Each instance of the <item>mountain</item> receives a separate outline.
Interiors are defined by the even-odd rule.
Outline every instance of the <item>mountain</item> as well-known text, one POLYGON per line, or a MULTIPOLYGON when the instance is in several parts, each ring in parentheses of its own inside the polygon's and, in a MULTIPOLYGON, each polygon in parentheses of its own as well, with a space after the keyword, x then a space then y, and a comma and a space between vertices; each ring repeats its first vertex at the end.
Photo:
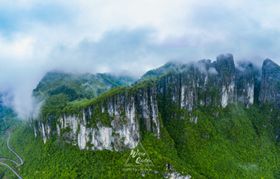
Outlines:
POLYGON ((35 136, 42 136, 44 144, 56 139, 78 147, 80 150, 107 151, 124 152, 139 146, 141 143, 150 146, 148 152, 152 153, 153 160, 159 165, 154 167, 154 171, 157 171, 159 176, 172 175, 166 171, 165 165, 173 165, 176 175, 180 175, 213 178, 224 176, 236 178, 243 176, 246 178, 267 176, 268 178, 278 176, 280 171, 278 163, 275 159, 279 159, 277 143, 280 134, 279 115, 279 95, 280 67, 270 60, 265 60, 261 70, 248 61, 235 65, 232 54, 219 55, 216 61, 204 60, 195 63, 183 64, 168 64, 144 75, 140 81, 130 87, 117 88, 109 91, 92 100, 70 102, 61 107, 56 106, 56 115, 48 114, 33 122, 35 136))
POLYGON ((127 86, 131 85, 134 81, 134 79, 130 77, 124 76, 116 76, 109 74, 74 74, 58 72, 48 72, 42 79, 37 86, 33 91, 33 97, 37 100, 40 105, 41 102, 41 111, 40 116, 51 115, 49 116, 54 118, 59 109, 65 107, 68 102, 77 100, 86 99, 91 99, 96 97, 112 88, 127 86))
POLYGON ((183 71, 187 65, 179 62, 169 62, 164 65, 156 69, 152 70, 151 70, 147 72, 140 78, 139 82, 147 80, 154 80, 159 78, 169 73, 177 73, 183 71))
POLYGON ((93 98, 110 89, 116 87, 129 85, 133 83, 134 79, 130 77, 126 76, 115 76, 108 74, 74 74, 59 72, 48 72, 42 79, 39 83, 37 87, 33 91, 33 95, 39 99, 43 99, 48 96, 60 94, 62 93, 67 95, 71 101, 76 99, 89 98, 93 98))

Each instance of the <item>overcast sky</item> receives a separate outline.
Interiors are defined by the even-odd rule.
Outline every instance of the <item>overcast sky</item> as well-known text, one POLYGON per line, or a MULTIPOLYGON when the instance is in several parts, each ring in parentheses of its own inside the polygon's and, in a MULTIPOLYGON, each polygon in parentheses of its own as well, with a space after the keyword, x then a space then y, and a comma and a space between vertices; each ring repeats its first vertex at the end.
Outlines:
POLYGON ((123 73, 138 76, 148 70, 159 66, 170 60, 191 61, 206 58, 214 59, 219 53, 233 53, 236 60, 248 59, 260 63, 265 58, 270 58, 279 63, 280 31, 280 1, 266 0, 267 1, 247 0, 147 0, 47 0, 43 1, 33 0, 0 0, 0 90, 9 90, 14 98, 11 103, 22 117, 31 110, 31 92, 45 72, 55 69, 70 72, 104 72, 123 73))

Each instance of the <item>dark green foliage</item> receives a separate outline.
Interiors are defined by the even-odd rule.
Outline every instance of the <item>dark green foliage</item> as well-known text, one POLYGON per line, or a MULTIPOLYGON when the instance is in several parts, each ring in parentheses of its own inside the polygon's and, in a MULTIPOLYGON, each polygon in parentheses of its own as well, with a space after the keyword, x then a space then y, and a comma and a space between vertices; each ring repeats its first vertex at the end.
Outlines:
POLYGON ((185 116, 184 120, 173 118, 166 122, 166 127, 172 138, 174 139, 176 148, 180 157, 188 164, 194 167, 195 171, 209 178, 218 178, 222 176, 226 178, 272 178, 279 170, 279 147, 277 147, 273 130, 274 127, 271 122, 275 114, 264 108, 261 109, 254 107, 246 109, 234 105, 223 110, 211 109, 196 110, 192 115, 198 117, 198 124, 190 122, 190 116, 185 116))
MULTIPOLYGON (((166 163, 171 164, 176 171, 185 174, 189 174, 196 178, 273 178, 279 176, 280 167, 280 154, 279 145, 275 136, 279 135, 279 110, 275 109, 271 105, 259 106, 253 106, 247 109, 240 105, 231 105, 224 109, 214 107, 200 108, 190 113, 178 108, 177 104, 169 104, 168 101, 161 101, 161 103, 169 106, 164 108, 164 105, 159 106, 162 118, 161 123, 161 140, 156 139, 152 133, 142 132, 142 144, 154 164, 151 171, 158 171, 158 174, 144 172, 147 178, 161 178, 166 172, 166 163), (191 120, 194 116, 199 118, 197 124, 191 120)), ((41 138, 34 139, 32 129, 23 124, 20 128, 16 129, 12 137, 11 143, 18 152, 22 155, 25 160, 25 164, 20 169, 20 173, 26 178, 120 178, 128 177, 129 178, 139 178, 143 173, 143 171, 123 171, 125 163, 129 155, 130 149, 122 152, 98 151, 80 151, 77 147, 64 143, 59 140, 54 138, 43 145, 41 138)), ((63 106, 67 100, 67 96, 57 95, 47 102, 51 107, 53 105, 59 108, 63 106)), ((1 154, 8 154, 3 143, 1 154)), ((107 124, 106 120, 110 120, 108 116, 104 116, 103 123, 107 124)), ((54 113, 55 108, 49 108, 49 113, 54 113)), ((103 100, 111 94, 109 92, 102 97, 103 100)), ((84 106, 92 102, 84 101, 84 106)), ((78 101, 74 106, 82 105, 78 101)), ((111 93, 117 92, 117 89, 111 93)), ((12 175, 7 173, 8 176, 12 175)))
MULTIPOLYGON (((128 77, 122 76, 118 77, 108 74, 95 74, 97 75, 89 74, 70 74, 58 72, 48 72, 33 91, 33 95, 35 96, 38 101, 43 101, 42 110, 42 118, 47 119, 56 119, 62 111, 67 101, 76 101, 72 104, 77 104, 77 100, 82 100, 91 99, 96 97, 114 87, 126 86, 132 83, 133 79, 128 77)), ((79 102, 78 106, 85 103, 84 101, 80 103, 79 102)), ((68 108, 72 109, 71 107, 68 108)))
POLYGON ((161 67, 153 70, 151 70, 147 72, 140 78, 139 82, 153 80, 159 79, 161 77, 171 73, 177 73, 181 71, 185 70, 190 67, 188 65, 184 65, 179 63, 174 63, 171 62, 167 63, 161 67))
POLYGON ((63 94, 57 94, 59 95, 54 95, 47 98, 44 104, 41 109, 41 117, 46 120, 46 119, 50 119, 54 120, 58 118, 61 113, 61 109, 63 109, 66 105, 69 100, 67 96, 63 94))
MULTIPOLYGON (((168 115, 170 118, 163 118, 161 130, 161 140, 156 139, 153 134, 146 132, 142 133, 142 145, 145 149, 153 163, 152 171, 158 171, 158 174, 144 172, 146 178, 161 178, 166 172, 166 163, 171 164, 176 171, 185 174, 189 174, 196 178, 273 178, 279 176, 280 167, 280 152, 278 144, 275 138, 275 132, 277 131, 279 122, 279 111, 271 108, 271 106, 264 106, 260 108, 257 106, 253 106, 247 109, 242 107, 242 105, 231 105, 224 109, 210 107, 196 110, 191 113, 187 113, 182 110, 178 110, 175 106, 171 108, 176 111, 176 115, 168 115), (198 122, 194 123, 191 119, 194 115, 198 117, 198 122)), ((64 143, 57 139, 49 140, 44 146, 41 139, 34 139, 32 129, 24 125, 15 131, 12 138, 12 144, 19 153, 25 158, 26 162, 20 170, 21 174, 26 178, 35 178, 39 176, 45 178, 122 178, 126 177, 131 178, 138 178, 144 173, 137 171, 123 171, 125 164, 131 150, 121 152, 99 151, 80 151, 77 147, 64 143)), ((5 153, 5 149, 1 151, 5 153)))
MULTIPOLYGON (((206 90, 199 86, 194 90, 196 101, 204 101, 207 107, 195 104, 191 111, 180 108, 180 86, 180 79, 185 78, 186 82, 192 83, 191 79, 196 79, 199 83, 203 83, 203 78, 195 73, 176 73, 160 80, 163 84, 150 80, 145 81, 145 79, 156 78, 167 73, 168 70, 160 69, 147 73, 144 79, 131 87, 120 87, 122 82, 115 81, 115 77, 102 74, 96 75, 97 81, 93 81, 92 76, 87 75, 77 81, 76 77, 63 74, 50 74, 47 79, 43 80, 33 92, 37 95, 47 97, 42 109, 42 117, 54 123, 58 117, 63 114, 70 115, 74 114, 81 117, 83 110, 91 110, 93 115, 87 121, 87 127, 96 127, 97 122, 110 127, 112 119, 107 112, 101 112, 103 107, 107 111, 105 104, 111 100, 121 96, 132 96, 136 97, 144 91, 149 93, 151 88, 155 89, 161 87, 165 92, 157 94, 161 132, 160 140, 146 130, 143 121, 139 121, 141 114, 135 114, 140 125, 141 143, 136 147, 140 149, 142 145, 152 161, 151 173, 142 170, 130 171, 123 171, 131 150, 125 150, 120 152, 106 151, 81 151, 75 146, 65 143, 61 139, 53 137, 44 145, 41 138, 33 138, 33 129, 24 124, 13 133, 12 143, 15 148, 26 160, 25 164, 19 169, 24 178, 139 178, 144 175, 148 178, 162 178, 167 171, 166 164, 172 165, 173 169, 185 175, 189 174, 194 178, 280 178, 280 111, 271 105, 261 105, 257 103, 247 108, 242 104, 232 104, 224 109, 220 108, 220 88, 215 81, 216 76, 208 76, 212 85, 206 86, 206 90), (86 89, 80 87, 89 82, 98 86, 97 90, 93 90, 86 85, 86 89), (177 94, 178 101, 172 101, 173 94, 177 94), (170 76, 171 85, 164 85, 170 76), (106 92, 108 85, 115 88, 106 92), (97 95, 101 95, 96 98, 86 99, 97 95), (86 96, 90 90, 92 96, 86 96)), ((223 74, 221 80, 230 82, 232 76, 235 72, 234 63, 231 55, 221 56, 214 64, 219 68, 218 73, 223 74)), ((256 81, 251 74, 240 75, 237 86, 247 85, 247 79, 256 81)), ((166 68, 176 72, 185 68, 195 70, 194 66, 180 67, 170 64, 166 68)), ((255 100, 259 94, 260 84, 256 83, 255 100)), ((2 141, 0 153, 7 154, 2 141)), ((65 128, 60 133, 69 132, 71 128, 65 128)), ((127 122, 122 119, 123 115, 121 112, 121 123, 127 122)), ((243 93, 242 89, 236 93, 243 93)))
POLYGON ((72 101, 79 98, 79 97, 76 91, 75 90, 64 85, 63 85, 61 86, 60 86, 54 89, 49 91, 48 93, 51 97, 52 96, 60 94, 65 94, 68 98, 71 102, 72 101))
MULTIPOLYGON (((272 178, 279 175, 280 167, 280 154, 278 141, 280 140, 280 112, 269 105, 260 106, 257 104, 249 108, 245 108, 243 104, 233 104, 222 110, 218 105, 219 88, 215 86, 211 86, 207 92, 210 97, 211 104, 207 107, 197 106, 191 113, 184 109, 180 109, 179 104, 172 102, 172 96, 168 94, 162 95, 158 95, 158 102, 161 119, 161 140, 157 139, 151 134, 141 130, 141 136, 143 145, 153 160, 155 166, 154 170, 164 173, 166 164, 170 163, 177 171, 200 178, 240 178, 272 178)), ((105 167, 103 176, 108 177, 122 177, 126 176, 135 177, 139 177, 142 173, 126 173, 120 172, 122 164, 125 163, 125 157, 129 152, 127 151, 119 153, 115 152, 101 151, 97 152, 81 151, 74 147, 64 144, 57 144, 58 141, 52 140, 45 146, 41 145, 40 148, 47 148, 53 152, 55 159, 42 159, 51 163, 55 161, 58 169, 54 169, 46 165, 44 171, 49 171, 49 177, 62 177, 62 173, 71 169, 71 175, 78 177, 92 176, 93 177, 102 177, 95 172, 89 173, 89 168, 93 170, 98 163, 100 168, 105 167), (74 162, 68 156, 75 156, 80 159, 74 162), (70 165, 62 171, 59 170, 65 165, 70 165), (81 160, 90 166, 85 166, 79 162, 81 160), (112 157, 115 160, 110 160, 106 157, 112 157), (78 163, 83 169, 77 167, 78 163), (64 150, 64 154, 59 153, 64 150), (98 159, 103 161, 96 161, 98 159)), ((80 114, 83 109, 92 106, 93 117, 89 121, 88 125, 92 128, 96 126, 97 121, 109 126, 112 120, 107 113, 101 113, 101 105, 111 98, 120 95, 135 95, 141 90, 150 88, 155 86, 155 82, 151 80, 139 83, 131 87, 116 88, 105 93, 94 99, 88 100, 73 101, 66 104, 67 100, 67 96, 57 96, 47 103, 50 107, 45 114, 50 115, 56 114, 56 117, 60 114, 64 113, 69 114, 80 114)), ((203 91, 198 89, 198 93, 199 99, 203 100, 206 95, 203 91)), ((31 168, 26 169, 26 176, 32 176, 31 171, 35 169, 31 168)))
POLYGON ((68 96, 70 101, 77 99, 89 98, 93 98, 105 92, 114 87, 130 85, 134 80, 131 78, 124 76, 115 76, 108 74, 95 74, 97 75, 89 74, 71 74, 59 72, 48 72, 40 82, 33 92, 34 96, 40 99, 44 99, 50 95, 64 94, 68 96))
MULTIPOLYGON (((195 176, 199 176, 196 172, 192 172, 188 166, 183 166, 181 161, 176 152, 173 141, 164 129, 162 133, 163 139, 161 140, 156 139, 153 134, 147 133, 143 137, 142 145, 152 161, 154 165, 147 167, 151 171, 146 171, 141 168, 133 165, 132 169, 136 169, 136 171, 125 170, 127 166, 126 162, 130 154, 131 150, 126 150, 121 152, 101 151, 81 151, 76 147, 58 140, 53 139, 49 141, 44 145, 41 139, 33 137, 32 129, 23 124, 12 133, 11 144, 16 151, 24 158, 25 163, 19 170, 23 178, 138 178, 145 174, 146 178, 162 178, 166 171, 167 173, 165 164, 170 163, 174 168, 186 173, 195 176)), ((5 148, 5 139, 1 138, 0 143, 3 150, 0 150, 0 155, 10 156, 5 148)), ((14 176, 11 174, 6 174, 9 176, 14 176)))

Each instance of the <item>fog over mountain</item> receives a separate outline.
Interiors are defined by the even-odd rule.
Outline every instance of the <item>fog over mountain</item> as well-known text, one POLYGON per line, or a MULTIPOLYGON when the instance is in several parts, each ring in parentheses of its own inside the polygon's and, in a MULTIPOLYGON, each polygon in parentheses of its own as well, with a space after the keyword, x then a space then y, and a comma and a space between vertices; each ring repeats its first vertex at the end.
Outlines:
POLYGON ((215 59, 218 54, 230 52, 234 54, 236 60, 250 60, 259 65, 267 56, 279 64, 280 60, 278 47, 280 42, 278 38, 280 37, 279 14, 280 2, 271 1, 259 2, 235 0, 226 1, 218 0, 213 1, 207 0, 202 3, 194 0, 179 0, 175 2, 170 0, 137 0, 132 2, 128 0, 114 1, 67 1, 63 0, 55 1, 39 2, 32 0, 17 0, 13 2, 0 0, 0 92, 10 92, 6 98, 6 104, 14 108, 21 118, 26 118, 34 108, 31 97, 32 91, 47 71, 58 70, 74 73, 92 73, 105 72, 117 74, 124 74, 139 77, 147 71, 160 66, 169 61, 181 61, 185 62, 199 60, 205 58, 215 59))

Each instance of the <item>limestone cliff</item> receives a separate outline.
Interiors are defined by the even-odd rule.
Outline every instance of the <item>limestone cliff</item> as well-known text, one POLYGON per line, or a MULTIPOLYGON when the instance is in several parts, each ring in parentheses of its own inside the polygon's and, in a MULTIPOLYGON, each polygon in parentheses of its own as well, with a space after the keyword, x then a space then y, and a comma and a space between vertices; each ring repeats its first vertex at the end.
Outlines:
POLYGON ((261 88, 260 94, 259 98, 262 103, 271 103, 276 104, 279 108, 280 106, 280 67, 275 63, 269 59, 266 59, 263 63, 262 69, 261 88))
MULTIPOLYGON (((141 80, 133 86, 116 90, 95 99, 92 102, 81 105, 69 104, 66 108, 62 109, 58 118, 56 119, 46 116, 43 121, 39 119, 34 122, 34 132, 36 136, 40 133, 45 142, 52 137, 57 137, 79 147, 80 149, 99 150, 105 149, 118 151, 127 148, 135 148, 141 139, 141 134, 146 131, 152 132, 157 138, 161 138, 161 130, 163 126, 161 116, 169 109, 171 104, 181 110, 185 110, 190 115, 192 120, 196 123, 199 119, 191 114, 195 109, 210 106, 225 108, 230 104, 235 103, 239 103, 247 107, 249 107, 254 104, 271 102, 280 106, 280 67, 270 60, 265 60, 261 71, 251 63, 244 62, 236 66, 231 54, 219 55, 216 61, 206 60, 202 60, 196 63, 192 63, 180 65, 168 65, 163 68, 173 67, 166 74, 154 80, 141 80)), ((161 75, 164 70, 158 69, 161 75)))
POLYGON ((134 148, 140 140, 140 129, 143 125, 143 130, 152 131, 159 139, 160 135, 160 127, 156 94, 156 89, 153 87, 148 87, 146 88, 141 88, 134 92, 130 91, 126 91, 107 97, 103 101, 99 101, 80 110, 79 111, 62 113, 59 119, 54 122, 48 119, 45 121, 36 121, 34 130, 35 130, 36 135, 39 130, 42 134, 44 142, 51 137, 56 136, 60 137, 73 144, 78 145, 80 149, 84 149, 101 150, 105 149, 110 150, 121 150, 125 148, 134 148))

